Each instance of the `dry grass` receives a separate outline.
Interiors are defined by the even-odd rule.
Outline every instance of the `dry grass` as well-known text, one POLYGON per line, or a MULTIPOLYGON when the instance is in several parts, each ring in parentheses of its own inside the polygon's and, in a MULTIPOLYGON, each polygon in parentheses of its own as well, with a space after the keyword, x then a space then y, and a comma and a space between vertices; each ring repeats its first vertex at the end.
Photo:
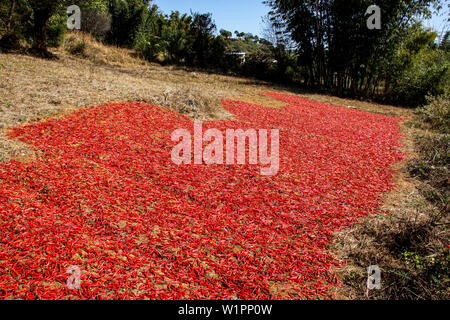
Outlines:
POLYGON ((390 213, 365 218, 350 230, 343 231, 337 234, 337 242, 335 247, 337 258, 346 262, 344 266, 334 271, 345 285, 336 292, 338 297, 342 299, 393 299, 397 300, 414 299, 426 300, 431 299, 450 299, 449 294, 445 289, 448 284, 448 275, 444 270, 448 270, 448 254, 443 253, 448 244, 448 232, 449 216, 434 203, 425 197, 422 191, 424 183, 412 177, 408 171, 408 164, 419 160, 421 155, 414 137, 422 135, 423 131, 419 128, 411 126, 409 121, 401 124, 404 136, 402 140, 403 150, 408 157, 404 161, 395 165, 396 172, 394 180, 395 190, 386 195, 384 203, 380 209, 390 213), (382 272, 382 290, 367 291, 367 266, 378 265, 382 272), (436 276, 443 276, 435 283, 431 283, 436 276))
POLYGON ((146 61, 133 57, 135 51, 128 49, 109 46, 104 45, 96 40, 92 35, 76 31, 67 34, 64 40, 63 47, 64 50, 77 56, 76 47, 83 48, 78 54, 80 56, 89 60, 94 63, 99 64, 121 67, 122 66, 137 66, 146 64, 146 61))

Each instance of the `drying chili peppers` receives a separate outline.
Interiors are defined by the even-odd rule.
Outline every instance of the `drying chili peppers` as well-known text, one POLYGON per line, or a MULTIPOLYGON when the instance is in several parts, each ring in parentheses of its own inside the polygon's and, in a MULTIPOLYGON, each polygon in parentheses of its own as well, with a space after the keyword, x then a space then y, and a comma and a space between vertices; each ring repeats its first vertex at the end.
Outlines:
POLYGON ((204 122, 204 128, 259 128, 280 130, 280 170, 276 176, 261 176, 257 165, 174 165, 171 160, 171 134, 176 128, 193 128, 193 122, 184 116, 162 108, 141 103, 108 104, 80 111, 62 118, 16 128, 10 136, 34 146, 40 156, 36 161, 25 163, 14 161, 0 164, 0 298, 29 299, 333 299, 330 288, 340 285, 330 269, 342 262, 334 260, 329 249, 335 232, 356 223, 359 218, 377 212, 384 194, 392 189, 392 165, 404 157, 399 150, 400 129, 398 124, 402 119, 342 108, 281 94, 267 93, 271 97, 284 101, 289 105, 282 109, 268 108, 237 101, 223 100, 224 107, 235 116, 236 121, 204 122), (71 291, 66 285, 68 266, 77 266, 81 272, 81 289, 71 291))

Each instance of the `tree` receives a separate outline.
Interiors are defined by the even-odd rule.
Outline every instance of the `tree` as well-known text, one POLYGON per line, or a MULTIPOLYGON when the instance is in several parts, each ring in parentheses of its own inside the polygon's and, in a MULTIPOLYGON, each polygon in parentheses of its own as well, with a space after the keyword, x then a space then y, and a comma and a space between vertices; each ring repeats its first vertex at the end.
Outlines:
POLYGON ((260 38, 259 40, 259 44, 267 46, 272 46, 272 42, 269 41, 263 38, 260 38))
POLYGON ((253 41, 255 38, 253 34, 249 33, 244 33, 244 41, 249 42, 253 41))
POLYGON ((210 57, 210 51, 211 45, 214 39, 214 33, 216 30, 216 26, 212 18, 212 13, 206 13, 202 14, 198 13, 193 13, 192 16, 193 19, 191 27, 191 35, 193 39, 193 44, 191 53, 188 59, 188 63, 192 65, 196 65, 203 68, 206 67, 210 57))
POLYGON ((235 36, 239 39, 242 39, 245 35, 245 33, 243 32, 236 31, 234 32, 235 36))
POLYGON ((6 28, 6 33, 9 34, 11 33, 12 24, 13 20, 14 10, 15 10, 16 0, 12 0, 10 6, 8 16, 8 20, 6 28))
POLYGON ((81 8, 81 30, 84 32, 89 33, 95 37, 99 38, 103 38, 106 34, 111 28, 112 18, 109 12, 108 8, 109 0, 94 0, 88 1, 83 0, 79 1, 72 1, 76 4, 81 8))
POLYGON ((53 56, 49 53, 47 46, 47 28, 49 19, 55 14, 58 8, 66 3, 66 0, 30 0, 30 5, 33 11, 33 40, 32 53, 41 56, 45 57, 49 57, 53 56))
POLYGON ((164 29, 166 24, 166 20, 164 16, 158 12, 158 9, 156 5, 154 5, 150 7, 149 6, 148 11, 139 27, 135 38, 134 47, 138 52, 142 54, 144 58, 150 61, 154 60, 160 53, 165 51, 167 46, 166 42, 164 38, 164 29))
POLYGON ((273 8, 270 19, 275 29, 282 30, 283 35, 290 38, 295 42, 301 66, 305 72, 307 85, 318 86, 334 90, 339 94, 348 93, 354 94, 358 93, 372 94, 388 76, 390 71, 388 66, 400 45, 408 27, 417 16, 429 14, 429 6, 438 0, 378 0, 377 5, 381 7, 383 24, 381 30, 369 30, 366 25, 367 17, 365 13, 372 0, 269 0, 265 2, 273 8))
POLYGON ((286 47, 292 47, 292 41, 290 35, 284 27, 283 25, 279 24, 268 14, 262 18, 263 30, 263 37, 262 41, 268 41, 271 45, 276 46, 282 45, 286 47))
POLYGON ((391 89, 394 102, 409 106, 415 106, 418 104, 425 104, 427 95, 436 96, 445 93, 445 88, 449 88, 450 74, 450 67, 449 54, 441 47, 437 46, 435 40, 438 37, 436 33, 423 28, 421 24, 416 24, 411 27, 409 32, 403 41, 401 46, 393 60, 391 67, 395 76, 392 80, 391 89))
POLYGON ((450 31, 447 31, 442 39, 441 43, 440 44, 440 49, 441 49, 448 52, 450 51, 450 31))
POLYGON ((109 0, 109 11, 112 17, 111 27, 106 39, 108 42, 117 46, 131 46, 135 43, 137 32, 144 21, 146 17, 151 0, 109 0))
POLYGON ((102 7, 105 8, 107 0, 77 0, 79 1, 71 0, 26 0, 26 1, 32 10, 32 33, 33 43, 31 52, 39 56, 46 57, 54 57, 48 50, 47 35, 47 31, 50 18, 59 12, 61 16, 64 16, 67 7, 74 4, 81 6, 79 7, 98 8, 102 7))
POLYGON ((177 10, 176 12, 172 12, 169 18, 164 25, 162 31, 162 39, 165 45, 165 50, 171 63, 179 63, 187 57, 192 49, 192 39, 190 33, 191 29, 192 17, 185 14, 181 15, 177 10))
POLYGON ((232 36, 232 32, 222 29, 219 32, 222 37, 226 40, 229 40, 232 36))

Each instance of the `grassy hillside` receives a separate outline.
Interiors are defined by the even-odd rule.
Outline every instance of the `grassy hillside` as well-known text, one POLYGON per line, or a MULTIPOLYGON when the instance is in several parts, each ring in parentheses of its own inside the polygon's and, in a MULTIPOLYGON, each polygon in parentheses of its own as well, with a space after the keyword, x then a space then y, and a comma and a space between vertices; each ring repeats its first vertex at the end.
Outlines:
POLYGON ((254 41, 246 41, 242 39, 229 39, 227 42, 227 50, 231 52, 245 52, 250 56, 270 56, 271 52, 270 48, 266 45, 261 44, 253 42, 254 41))

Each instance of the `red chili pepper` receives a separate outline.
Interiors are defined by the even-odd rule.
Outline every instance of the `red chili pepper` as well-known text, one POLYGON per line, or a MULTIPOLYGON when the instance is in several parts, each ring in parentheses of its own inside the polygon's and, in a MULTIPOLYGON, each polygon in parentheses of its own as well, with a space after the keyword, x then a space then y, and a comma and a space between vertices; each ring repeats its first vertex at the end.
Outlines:
POLYGON ((287 95, 266 93, 271 97, 288 103, 283 109, 268 108, 237 101, 223 100, 223 106, 235 116, 235 121, 203 122, 204 129, 280 129, 280 170, 276 176, 260 176, 259 167, 252 165, 174 165, 170 159, 172 147, 171 132, 182 127, 193 131, 193 122, 186 117, 159 107, 140 103, 108 104, 74 113, 63 118, 17 128, 10 135, 36 147, 39 159, 30 163, 9 162, 0 164, 0 298, 55 299, 332 299, 331 287, 340 285, 330 268, 343 263, 334 259, 328 248, 336 231, 351 226, 359 218, 376 212, 383 199, 383 194, 392 189, 393 164, 401 160, 399 123, 402 119, 342 108, 287 95), (76 264, 82 271, 81 290, 67 290, 65 269, 76 264))

